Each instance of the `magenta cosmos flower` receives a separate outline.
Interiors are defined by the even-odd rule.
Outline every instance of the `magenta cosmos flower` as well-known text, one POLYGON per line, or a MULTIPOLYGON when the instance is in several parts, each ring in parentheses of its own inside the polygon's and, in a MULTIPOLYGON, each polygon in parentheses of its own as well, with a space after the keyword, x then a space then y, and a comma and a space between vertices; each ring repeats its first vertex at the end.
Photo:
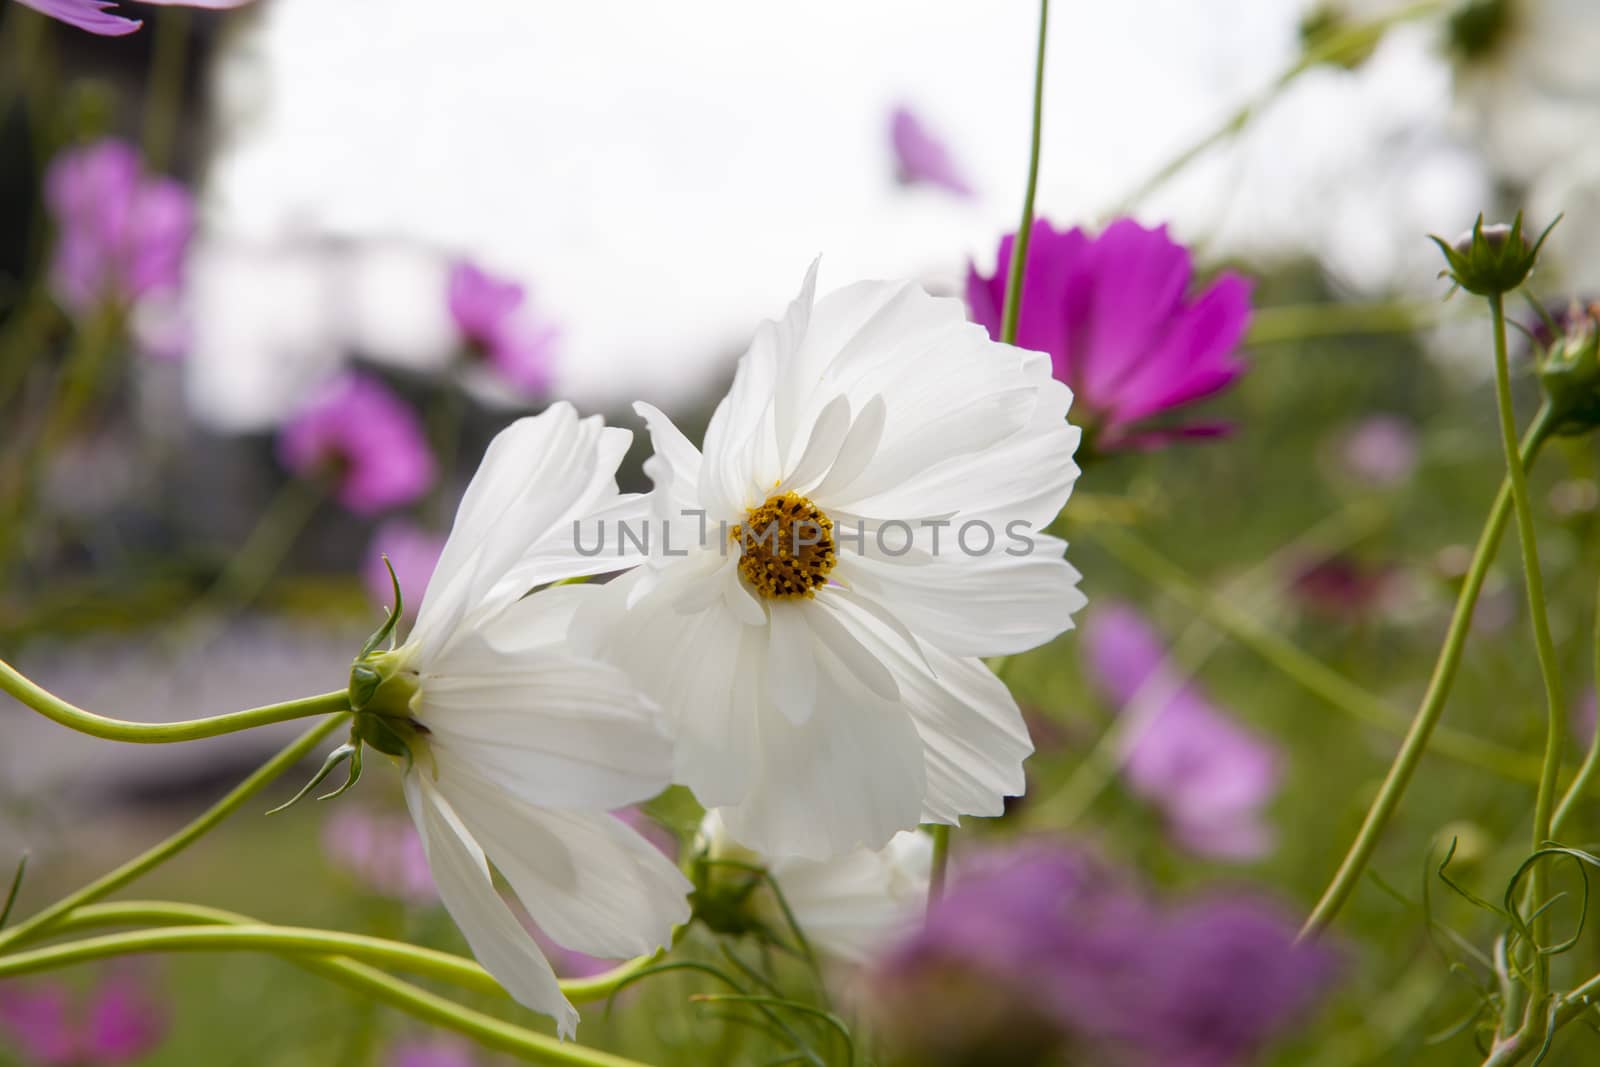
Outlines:
POLYGON ((283 465, 303 477, 332 479, 334 494, 346 508, 359 514, 369 514, 415 502, 432 486, 436 472, 435 462, 417 415, 398 397, 374 378, 353 374, 336 379, 325 391, 283 426, 278 439, 278 452, 283 465))
POLYGON ((523 393, 535 395, 548 391, 554 344, 559 331, 530 317, 524 286, 495 276, 466 261, 457 261, 450 270, 447 295, 449 311, 470 352, 481 361, 492 374, 523 393))
POLYGON ((80 997, 63 984, 19 985, 11 982, 0 987, 0 1044, 42 1067, 93 1067, 128 1064, 144 1057, 160 1044, 167 1033, 169 1017, 166 1007, 149 995, 147 978, 135 971, 115 971, 80 997))
POLYGON ((971 197, 973 190, 954 162, 946 145, 909 108, 903 106, 894 108, 890 117, 890 139, 895 162, 896 180, 905 185, 925 184, 941 188, 959 197, 971 197))
POLYGON ((60 303, 76 314, 89 313, 106 303, 129 304, 152 292, 177 290, 181 283, 185 256, 195 227, 191 194, 174 179, 146 174, 136 148, 114 138, 62 152, 50 164, 45 179, 45 200, 56 224, 57 238, 52 269, 52 286, 60 303))
POLYGON ((1085 625, 1083 639, 1090 674, 1098 687, 1120 706, 1121 713, 1143 718, 1123 758, 1123 773, 1130 789, 1162 810, 1174 838, 1190 851, 1220 859, 1245 860, 1261 857, 1271 849, 1274 837, 1264 813, 1280 786, 1283 762, 1276 746, 1239 725, 1169 667, 1158 635, 1136 610, 1124 604, 1111 604, 1098 609, 1085 625))
MULTIPOLYGON (((137 31, 142 25, 141 20, 127 18, 111 13, 116 7, 116 0, 17 0, 22 4, 67 24, 101 36, 123 36, 137 31)), ((152 4, 214 9, 225 9, 241 6, 250 0, 142 0, 146 3, 152 4)))
MULTIPOLYGON (((1162 417, 1227 387, 1244 371, 1236 352, 1249 321, 1251 284, 1241 276, 1225 272, 1208 286, 1195 287, 1190 251, 1169 237, 1164 227, 1149 229, 1130 219, 1117 220, 1095 237, 1078 228, 1059 232, 1042 218, 1035 222, 1028 251, 1016 344, 1051 355, 1054 375, 1075 391, 1074 420, 1085 428, 1085 447, 1103 451, 1153 447, 1177 437, 1214 436, 1226 428, 1215 423, 1173 423, 1162 417)), ((969 268, 967 295, 971 316, 998 339, 1001 329, 1007 279, 1015 234, 1001 239, 995 273, 987 277, 969 268)))

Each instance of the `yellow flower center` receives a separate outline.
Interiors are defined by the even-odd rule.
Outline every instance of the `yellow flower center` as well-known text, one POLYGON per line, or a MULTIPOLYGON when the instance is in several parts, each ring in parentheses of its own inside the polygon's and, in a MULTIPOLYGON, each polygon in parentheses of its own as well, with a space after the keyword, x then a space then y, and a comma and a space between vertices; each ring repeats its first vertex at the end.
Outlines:
POLYGON ((730 539, 740 545, 739 569, 747 582, 759 595, 771 599, 811 598, 837 563, 832 521, 811 501, 793 492, 770 496, 763 504, 748 510, 745 522, 730 529, 730 539))

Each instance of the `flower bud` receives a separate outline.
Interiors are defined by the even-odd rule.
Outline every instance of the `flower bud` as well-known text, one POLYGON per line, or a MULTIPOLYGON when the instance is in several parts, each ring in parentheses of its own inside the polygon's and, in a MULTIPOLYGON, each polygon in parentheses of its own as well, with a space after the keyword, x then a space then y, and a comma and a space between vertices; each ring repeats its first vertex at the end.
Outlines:
POLYGON ((1472 230, 1450 244, 1435 235, 1431 237, 1445 255, 1448 266, 1441 276, 1448 275, 1459 287, 1480 296, 1503 295, 1520 287, 1533 270, 1539 250, 1555 224, 1551 223, 1530 247, 1522 232, 1522 217, 1520 211, 1511 225, 1497 224, 1485 226, 1480 214, 1472 230))
POLYGON ((388 755, 410 759, 410 741, 422 727, 411 718, 411 703, 419 688, 416 672, 408 668, 401 652, 371 652, 355 661, 352 666, 349 687, 350 706, 357 713, 352 732, 358 740, 388 755))
POLYGON ((1549 404, 1555 432, 1564 435, 1575 435, 1587 432, 1600 424, 1600 325, 1591 309, 1576 308, 1568 314, 1565 332, 1553 339, 1537 362, 1537 373, 1549 404))

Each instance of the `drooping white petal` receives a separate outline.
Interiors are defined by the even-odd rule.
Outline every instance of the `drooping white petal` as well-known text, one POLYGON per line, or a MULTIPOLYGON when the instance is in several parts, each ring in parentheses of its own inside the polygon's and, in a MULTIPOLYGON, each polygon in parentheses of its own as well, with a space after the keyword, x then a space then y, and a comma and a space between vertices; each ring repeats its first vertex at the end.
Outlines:
POLYGON ((476 958, 514 998, 528 1008, 555 1018, 560 1037, 574 1037, 579 1014, 562 993, 553 969, 534 940, 494 888, 484 853, 448 802, 429 781, 425 770, 418 768, 405 775, 406 802, 420 834, 429 866, 445 907, 461 931, 476 958))
POLYGON ((932 857, 932 839, 917 830, 897 833, 886 847, 877 850, 861 849, 839 859, 827 861, 776 859, 768 866, 788 905, 813 948, 834 959, 860 964, 917 923, 926 905, 932 857))
POLYGON ((791 724, 801 725, 811 717, 817 698, 818 685, 817 678, 818 671, 810 628, 800 603, 778 603, 769 608, 767 664, 767 698, 791 724))
POLYGON ((597 587, 568 586, 545 590, 511 605, 477 632, 456 639, 420 676, 420 688, 413 705, 414 717, 429 731, 428 742, 440 771, 472 768, 528 802, 551 808, 612 809, 649 798, 667 787, 672 763, 672 744, 665 719, 625 674, 613 666, 583 657, 566 646, 567 633, 578 606, 601 593, 597 587))
POLYGON ((670 941, 673 928, 689 919, 689 883, 670 860, 619 818, 603 812, 568 812, 541 809, 500 791, 498 784, 471 774, 440 772, 440 788, 539 927, 561 946, 607 959, 643 955, 670 941))

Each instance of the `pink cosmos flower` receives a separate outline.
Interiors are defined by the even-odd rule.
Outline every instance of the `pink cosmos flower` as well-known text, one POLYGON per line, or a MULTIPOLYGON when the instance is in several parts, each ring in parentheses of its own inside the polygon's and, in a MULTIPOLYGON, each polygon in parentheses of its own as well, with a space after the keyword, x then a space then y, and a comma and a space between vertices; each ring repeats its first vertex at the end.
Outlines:
POLYGON ((107 139, 61 153, 51 163, 45 176, 45 200, 58 229, 51 274, 53 288, 61 305, 78 314, 90 312, 108 301, 126 305, 155 292, 174 293, 181 285, 185 255, 194 230, 194 209, 190 193, 174 179, 145 174, 138 151, 123 141, 107 139))
POLYGON ((285 467, 304 477, 333 477, 335 495, 345 507, 359 514, 369 514, 415 502, 432 486, 437 466, 417 416, 402 400, 374 378, 351 373, 335 380, 327 389, 285 424, 278 437, 278 454, 285 467))
POLYGON ((0 984, 0 1035, 7 1045, 41 1067, 96 1067, 131 1063, 147 1055, 163 1041, 170 1023, 167 1008, 151 996, 147 976, 129 969, 112 972, 81 997, 63 984, 19 985, 15 983, 0 984))
POLYGON ((973 195, 973 190, 955 164, 945 144, 931 132, 918 116, 907 107, 899 106, 892 111, 890 118, 890 139, 894 155, 897 181, 905 185, 925 184, 941 188, 959 197, 968 198, 973 195))
MULTIPOLYGON (((91 33, 103 36, 123 36, 137 31, 142 25, 142 20, 125 18, 111 13, 116 6, 115 0, 17 0, 22 4, 60 21, 91 33)), ((226 9, 241 6, 250 0, 142 0, 146 3, 212 9, 226 9)))
POLYGON ((548 391, 554 343, 560 332, 551 326, 533 321, 528 314, 527 295, 522 285, 487 273, 468 261, 457 261, 450 270, 447 299, 450 313, 470 351, 484 361, 489 371, 524 394, 537 395, 548 391))
POLYGON ((1190 851, 1220 859, 1250 860, 1270 852, 1275 837, 1263 814, 1280 786, 1282 767, 1277 747, 1235 722, 1172 672, 1157 634, 1136 610, 1125 604, 1110 604, 1091 616, 1083 634, 1088 667, 1095 683, 1127 713, 1149 716, 1125 753, 1123 771, 1130 789, 1162 810, 1175 839, 1190 851))
POLYGON ((476 1062, 470 1046, 456 1039, 447 1037, 435 1037, 427 1039, 397 1043, 391 1050, 386 1062, 391 1067, 471 1067, 476 1062))
MULTIPOLYGON (((1060 232, 1042 218, 1035 222, 1028 250, 1016 343, 1023 348, 1051 354, 1054 376, 1074 389, 1073 421, 1085 427, 1085 446, 1102 452, 1158 446, 1175 438, 1218 435, 1227 428, 1214 423, 1153 424, 1154 420, 1227 388, 1245 370, 1235 353, 1249 322, 1251 283, 1228 271, 1207 286, 1195 287, 1190 251, 1170 238, 1164 227, 1149 229, 1130 219, 1119 219, 1095 237, 1077 228, 1060 232)), ((1014 234, 1001 240, 995 273, 987 277, 970 267, 966 289, 970 315, 996 338, 1000 335, 1014 234)))
POLYGON ((383 562, 387 558, 401 589, 405 619, 414 619, 417 608, 442 552, 445 538, 407 519, 392 519, 380 525, 369 545, 362 568, 363 582, 373 605, 386 608, 393 605, 393 590, 389 571, 383 562))

